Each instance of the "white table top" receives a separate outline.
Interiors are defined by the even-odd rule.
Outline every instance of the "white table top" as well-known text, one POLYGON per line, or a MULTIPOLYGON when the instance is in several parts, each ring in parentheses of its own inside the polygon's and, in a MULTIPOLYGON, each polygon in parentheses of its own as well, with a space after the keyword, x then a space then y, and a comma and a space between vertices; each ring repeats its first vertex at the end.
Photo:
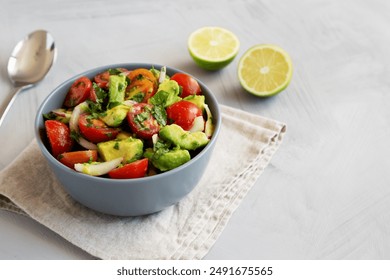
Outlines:
MULTIPOLYGON (((33 121, 37 108, 47 94, 60 83, 77 73, 97 66, 122 62, 150 62, 172 66, 193 74, 208 85, 215 93, 220 103, 278 120, 287 123, 287 133, 283 144, 233 216, 218 240, 207 255, 205 259, 390 259, 390 150, 389 146, 390 130, 390 31, 390 2, 378 0, 366 1, 339 0, 245 1, 234 0, 160 1, 94 1, 4 0, 0 10, 0 24, 2 31, 0 50, 0 107, 4 108, 12 88, 5 71, 8 58, 16 42, 35 29, 47 29, 54 35, 59 52, 56 63, 45 80, 19 96, 0 131, 0 168, 4 168, 33 139, 33 121), (236 72, 238 59, 222 71, 209 73, 195 66, 188 53, 186 43, 188 36, 193 30, 206 25, 220 26, 232 30, 241 40, 240 56, 252 45, 263 43, 277 43, 291 54, 295 69, 292 82, 286 90, 273 98, 259 99, 246 93, 239 85, 236 72)), ((26 217, 0 210, 0 259, 88 259, 92 257, 39 224, 26 217)))

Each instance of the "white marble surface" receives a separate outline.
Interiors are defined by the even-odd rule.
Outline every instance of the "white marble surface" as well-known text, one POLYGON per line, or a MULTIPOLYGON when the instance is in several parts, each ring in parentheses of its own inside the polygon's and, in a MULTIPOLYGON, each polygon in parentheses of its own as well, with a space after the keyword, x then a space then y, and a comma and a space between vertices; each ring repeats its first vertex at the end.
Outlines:
MULTIPOLYGON (((2 32, 0 47, 0 107, 4 108, 11 86, 6 75, 6 64, 14 44, 33 29, 48 29, 55 38, 59 52, 58 60, 45 80, 19 97, 0 130, 0 168, 4 168, 33 139, 33 120, 37 108, 43 99, 56 85, 75 74, 92 67, 119 62, 151 62, 173 66, 193 74, 207 84, 215 93, 220 103, 286 122, 288 130, 283 144, 268 167, 233 216, 220 237, 207 255, 205 259, 390 259, 390 81, 390 31, 390 2, 381 0, 284 0, 262 0, 240 1, 236 0, 158 1, 93 1, 3 0, 0 9, 0 25, 2 32), (264 100, 253 97, 242 90, 236 77, 237 59, 223 71, 212 73, 201 70, 191 61, 186 48, 187 37, 194 29, 207 25, 215 25, 227 28, 236 33, 241 42, 240 55, 252 45, 260 43, 276 43, 291 53, 295 69, 291 85, 278 96, 264 100)), ((29 218, 0 210, 0 259, 88 259, 93 258, 29 218)))

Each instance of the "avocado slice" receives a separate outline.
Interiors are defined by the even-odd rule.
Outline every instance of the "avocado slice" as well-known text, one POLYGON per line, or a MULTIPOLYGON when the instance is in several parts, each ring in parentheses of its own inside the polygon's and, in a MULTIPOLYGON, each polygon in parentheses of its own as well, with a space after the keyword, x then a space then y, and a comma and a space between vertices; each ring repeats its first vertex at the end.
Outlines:
POLYGON ((154 152, 152 148, 149 148, 145 150, 144 156, 148 158, 156 168, 162 171, 167 171, 175 168, 187 162, 191 159, 190 152, 189 154, 188 150, 178 149, 170 150, 163 153, 154 152))
POLYGON ((127 85, 126 76, 124 75, 110 75, 109 80, 109 103, 107 107, 112 108, 120 104, 124 101, 125 93, 125 92, 127 85))
POLYGON ((182 97, 179 97, 180 91, 180 87, 176 81, 172 80, 164 80, 159 86, 158 90, 155 95, 150 98, 149 102, 154 105, 162 105, 163 107, 167 107, 171 105, 176 102, 180 101, 182 97))
POLYGON ((143 154, 143 142, 139 139, 129 137, 124 139, 117 139, 104 142, 97 144, 98 148, 99 155, 101 156, 104 161, 108 161, 112 160, 116 158, 123 157, 123 163, 127 163, 132 162, 141 158, 143 154))
POLYGON ((180 94, 180 87, 179 85, 176 81, 172 80, 165 80, 159 85, 158 90, 158 91, 163 90, 161 91, 165 91, 171 94, 173 94, 177 96, 180 94))
POLYGON ((131 133, 124 131, 120 131, 117 136, 116 139, 117 140, 121 140, 126 139, 133 136, 131 133))
POLYGON ((113 127, 117 127, 121 125, 122 121, 126 118, 127 114, 130 109, 130 107, 123 105, 119 105, 117 106, 112 108, 106 111, 106 114, 100 119, 102 120, 109 126, 113 127))
POLYGON ((164 140, 174 144, 174 145, 178 146, 183 149, 190 150, 195 150, 199 148, 207 145, 210 140, 204 132, 196 131, 198 132, 191 132, 183 130, 181 127, 175 124, 171 124, 161 128, 159 132, 159 136, 164 140))
POLYGON ((203 95, 190 95, 182 99, 191 102, 198 106, 202 111, 203 113, 204 109, 205 101, 205 96, 203 95))

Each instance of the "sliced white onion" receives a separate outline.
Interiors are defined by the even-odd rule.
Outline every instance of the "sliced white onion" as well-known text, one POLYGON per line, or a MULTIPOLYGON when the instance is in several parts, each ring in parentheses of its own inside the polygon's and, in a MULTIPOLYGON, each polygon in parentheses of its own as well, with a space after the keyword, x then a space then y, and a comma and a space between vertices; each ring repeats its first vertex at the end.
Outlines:
POLYGON ((203 118, 203 116, 199 116, 194 119, 193 124, 189 131, 191 132, 204 131, 205 127, 205 122, 203 118))
POLYGON ((126 100, 121 103, 126 106, 131 107, 138 102, 134 101, 135 100, 126 100))
POLYGON ((160 69, 159 79, 159 83, 161 83, 165 80, 166 76, 166 66, 162 66, 161 71, 160 69))
POLYGON ((209 139, 211 137, 214 131, 214 128, 212 114, 207 104, 204 104, 204 106, 207 116, 207 118, 205 126, 205 133, 209 139))
POLYGON ((81 136, 79 136, 78 139, 78 143, 83 147, 86 149, 91 150, 97 150, 97 145, 87 140, 81 136))
POLYGON ((52 110, 52 114, 53 113, 57 116, 65 118, 69 118, 70 119, 72 112, 59 108, 61 109, 58 109, 52 110))
POLYGON ((159 138, 158 134, 156 133, 157 134, 153 134, 152 137, 152 142, 154 145, 158 142, 159 138))
POLYGON ((117 158, 110 161, 98 163, 97 162, 93 163, 78 163, 74 165, 74 169, 79 172, 93 176, 100 176, 106 174, 120 165, 123 160, 123 157, 119 157, 121 158, 117 158))
POLYGON ((77 141, 81 146, 87 149, 93 150, 97 150, 97 146, 93 143, 87 140, 80 135, 79 134, 79 130, 78 123, 80 115, 81 114, 85 112, 87 110, 88 106, 87 102, 83 102, 81 103, 75 107, 70 118, 69 124, 70 130, 78 134, 77 141))
POLYGON ((87 110, 88 106, 87 102, 83 102, 81 103, 75 107, 73 111, 69 122, 69 126, 71 131, 79 132, 78 123, 79 118, 81 113, 83 113, 87 110))

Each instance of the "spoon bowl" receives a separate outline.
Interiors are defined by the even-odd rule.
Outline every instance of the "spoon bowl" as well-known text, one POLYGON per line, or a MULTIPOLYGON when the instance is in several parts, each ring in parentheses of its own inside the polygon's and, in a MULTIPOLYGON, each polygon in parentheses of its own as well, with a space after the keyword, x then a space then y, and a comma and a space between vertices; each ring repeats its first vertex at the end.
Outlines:
POLYGON ((16 99, 17 95, 23 90, 34 85, 43 79, 47 74, 54 62, 57 54, 53 37, 46 30, 37 30, 27 35, 24 39, 17 43, 9 59, 7 67, 8 75, 14 87, 12 97, 9 102, 0 119, 0 126, 1 126, 11 106, 16 99))

